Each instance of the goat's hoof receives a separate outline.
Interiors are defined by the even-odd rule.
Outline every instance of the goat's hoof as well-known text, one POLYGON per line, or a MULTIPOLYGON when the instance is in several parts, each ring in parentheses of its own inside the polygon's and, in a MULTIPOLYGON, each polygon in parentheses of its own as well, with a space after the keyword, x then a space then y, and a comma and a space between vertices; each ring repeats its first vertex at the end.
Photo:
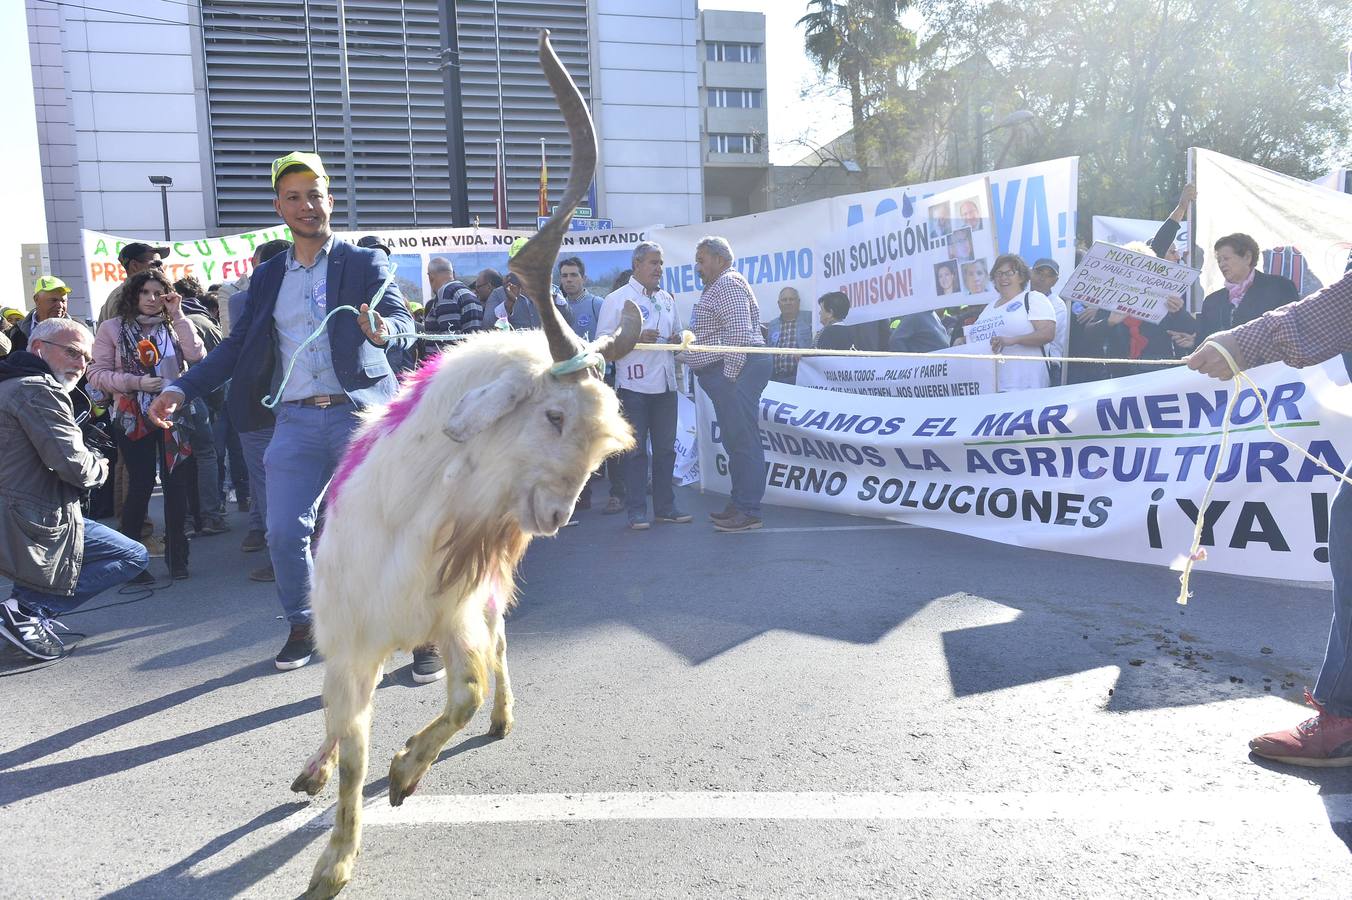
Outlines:
POLYGON ((501 739, 506 737, 511 731, 514 723, 512 718, 507 717, 500 720, 495 718, 490 721, 490 727, 487 733, 488 737, 495 739, 501 739))
POLYGON ((305 793, 310 796, 315 796, 324 788, 330 776, 330 767, 323 767, 313 772, 307 771, 302 772, 292 783, 291 788, 292 792, 305 793))
POLYGON ((405 799, 415 791, 422 776, 426 772, 427 766, 420 766, 406 748, 397 753, 391 763, 389 775, 389 799, 392 806, 400 806, 405 799))
POLYGON ((331 855, 326 851, 317 865, 306 892, 303 896, 304 900, 327 900, 337 895, 350 880, 355 862, 355 854, 326 864, 331 855))

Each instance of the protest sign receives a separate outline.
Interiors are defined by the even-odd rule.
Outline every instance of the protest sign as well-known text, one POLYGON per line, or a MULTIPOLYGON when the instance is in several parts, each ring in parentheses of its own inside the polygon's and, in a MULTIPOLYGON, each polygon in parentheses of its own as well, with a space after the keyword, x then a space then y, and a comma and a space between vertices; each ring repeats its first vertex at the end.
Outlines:
POLYGON ((191 275, 197 277, 204 287, 215 282, 231 282, 249 273, 252 268, 252 255, 258 246, 273 239, 291 239, 290 229, 282 224, 228 236, 168 242, 122 237, 83 229, 82 235, 87 281, 93 313, 95 318, 112 290, 127 277, 118 259, 119 252, 127 244, 140 241, 156 246, 169 246, 171 253, 164 263, 164 272, 172 282, 191 275))
POLYGON ((1204 292, 1220 290, 1225 281, 1214 261, 1213 246, 1220 237, 1238 232, 1252 236, 1264 253, 1259 269, 1292 279, 1302 297, 1342 278, 1352 249, 1352 194, 1340 193, 1208 150, 1192 149, 1193 171, 1198 190, 1195 223, 1196 245, 1203 258, 1201 281, 1204 292))
POLYGON ((945 358, 948 354, 991 354, 989 341, 972 343, 941 351, 945 357, 935 359, 804 356, 799 361, 796 383, 800 386, 843 392, 888 397, 953 397, 990 393, 995 390, 995 361, 979 359, 966 360, 945 358))
MULTIPOLYGON (((729 240, 735 256, 734 266, 746 277, 760 305, 763 322, 776 318, 778 292, 785 287, 796 287, 808 305, 815 307, 815 299, 832 288, 822 282, 814 251, 818 235, 871 228, 874 219, 898 212, 909 219, 920 202, 972 182, 973 175, 957 178, 846 195, 760 213, 694 225, 647 229, 650 239, 660 242, 664 250, 664 288, 673 294, 685 322, 703 287, 693 264, 696 243, 705 235, 716 234, 729 240)), ((1056 259, 1063 272, 1074 268, 1078 173, 1078 158, 1070 157, 988 172, 984 176, 990 187, 990 208, 1000 252, 1016 252, 1029 262, 1043 257, 1056 259)))
POLYGON ((1103 242, 1095 242, 1067 281, 1060 295, 1067 302, 1077 302, 1157 323, 1168 313, 1166 298, 1170 296, 1186 298, 1197 280, 1199 272, 1186 266, 1103 242))
MULTIPOLYGON (((1297 371, 1276 363, 1250 372, 1263 394, 1242 390, 1231 415, 1231 444, 1221 456, 1220 435, 1232 386, 1180 367, 1107 381, 1014 393, 899 400, 770 383, 761 397, 759 425, 767 459, 765 503, 903 521, 1019 546, 1168 566, 1179 566, 1188 552, 1206 480, 1220 468, 1201 540, 1209 555, 1199 570, 1309 580, 1328 579, 1328 506, 1338 480, 1268 434, 1261 423, 1265 409, 1278 431, 1339 472, 1352 441, 1352 422, 1342 408, 1349 378, 1340 360, 1297 371)), ((719 424, 705 395, 698 393, 702 486, 726 494, 731 486, 719 424)))
MULTIPOLYGON (((516 239, 529 236, 535 232, 471 228, 440 229, 380 229, 335 233, 341 239, 355 242, 365 235, 376 236, 391 249, 390 257, 396 268, 396 281, 406 299, 425 304, 431 296, 426 274, 427 263, 435 256, 450 260, 458 278, 472 282, 484 268, 506 274, 509 248, 516 239)), ((168 243, 171 252, 163 268, 172 281, 194 274, 205 287, 215 282, 230 283, 252 272, 252 255, 257 246, 273 239, 291 239, 289 228, 282 225, 233 235, 168 243)), ((633 247, 645 237, 643 228, 614 231, 569 232, 565 235, 558 258, 577 257, 584 262, 586 287, 602 296, 610 292, 611 283, 620 272, 630 267, 633 247)), ((90 294, 96 314, 109 294, 126 276, 117 259, 119 250, 134 239, 85 230, 83 236, 90 294)))
MULTIPOLYGON (((996 239, 989 204, 989 187, 984 179, 974 179, 882 215, 859 227, 846 227, 830 232, 816 244, 817 297, 829 291, 840 291, 850 298, 849 323, 874 321, 951 306, 988 302, 994 295, 988 277, 995 255, 996 239)), ((814 323, 820 312, 814 303, 814 323)))

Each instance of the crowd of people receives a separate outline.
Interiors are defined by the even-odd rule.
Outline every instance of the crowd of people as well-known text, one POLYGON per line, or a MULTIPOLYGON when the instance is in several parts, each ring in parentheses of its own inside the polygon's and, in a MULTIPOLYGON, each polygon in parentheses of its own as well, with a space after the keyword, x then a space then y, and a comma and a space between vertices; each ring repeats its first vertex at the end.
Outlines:
MULTIPOLYGON (((127 275, 101 309, 95 330, 68 316, 69 287, 54 275, 38 278, 31 313, 5 308, 0 336, 0 573, 15 583, 0 609, 0 635, 32 658, 51 661, 66 653, 53 619, 120 583, 155 584, 149 560, 163 556, 170 579, 188 579, 191 540, 228 532, 227 503, 250 513, 241 552, 266 552, 270 563, 249 573, 254 581, 273 582, 290 630, 274 664, 283 671, 305 666, 315 653, 309 601, 313 544, 322 530, 324 492, 365 409, 393 398, 400 377, 435 352, 455 352, 454 344, 416 337, 540 327, 539 313, 519 278, 487 268, 463 280, 447 258, 432 258, 426 273, 432 292, 425 307, 406 302, 389 276, 389 249, 373 236, 351 244, 334 237, 329 220, 334 202, 321 158, 299 151, 273 161, 274 209, 294 238, 258 246, 249 275, 206 289, 191 276, 171 284, 162 267, 169 248, 129 243, 118 256, 127 275), (149 506, 156 482, 163 488, 163 534, 153 535, 149 506), (360 316, 326 316, 338 304, 354 306, 360 316)), ((817 299, 819 330, 792 286, 778 294, 779 317, 762 324, 757 301, 724 237, 708 236, 697 244, 695 264, 704 288, 687 324, 663 284, 663 248, 645 240, 604 298, 587 289, 585 264, 577 256, 560 260, 550 298, 579 336, 591 340, 616 328, 628 302, 642 313, 642 345, 680 344, 687 326, 701 346, 930 351, 978 338, 1010 356, 1182 360, 1211 376, 1228 377, 1230 368, 1281 359, 1300 366, 1352 349, 1349 278, 1301 303, 1291 280, 1259 270, 1262 252, 1250 236, 1233 233, 1212 247, 1225 282, 1193 315, 1176 296, 1159 324, 1064 302, 1054 291, 1062 273, 1054 260, 1000 255, 988 269, 993 302, 901 317, 891 322, 851 324, 849 297, 832 291, 817 299)), ((608 481, 607 514, 625 513, 630 532, 693 521, 673 492, 678 392, 687 378, 696 380, 714 405, 731 477, 731 502, 709 518, 718 532, 761 528, 766 460, 759 433, 760 397, 769 380, 795 381, 797 355, 653 349, 632 350, 606 373, 637 438, 635 449, 597 471, 579 499, 578 510, 590 510, 593 482, 608 481)), ((1352 495, 1344 487, 1333 506, 1329 545, 1335 576, 1335 618, 1325 666, 1310 701, 1320 714, 1295 729, 1257 737, 1250 746, 1259 755, 1313 765, 1352 764, 1352 575, 1344 549, 1352 543, 1352 495)), ((1007 366, 1001 391, 1093 380, 1119 374, 1111 364, 1076 364, 1065 370, 1051 358, 1045 364, 1007 366)), ((1151 243, 1134 249, 1177 260, 1174 239, 1195 193, 1190 186, 1151 243)), ((413 651, 413 678, 427 684, 445 675, 437 649, 430 643, 413 651)), ((935 275, 955 293, 957 274, 935 275)))
MULTIPOLYGON (((52 619, 118 582, 154 585, 158 576, 187 580, 192 540, 228 532, 227 503, 250 513, 240 551, 266 553, 269 563, 248 573, 250 580, 274 583, 290 631, 274 662, 283 671, 308 664, 314 649, 309 602, 313 542, 322 528, 324 491, 365 408, 391 399, 401 374, 415 368, 432 353, 455 351, 432 336, 539 327, 539 315, 517 276, 486 269, 461 280, 448 259, 432 258, 426 274, 433 291, 425 307, 406 302, 388 276, 390 249, 373 236, 352 244, 336 239, 328 223, 333 203, 322 159, 312 153, 294 153, 275 161, 271 175, 276 211, 294 238, 258 246, 250 272, 233 283, 205 287, 191 276, 171 284, 163 268, 170 249, 137 242, 124 246, 118 257, 128 277, 111 292, 92 329, 68 316, 69 287, 52 275, 39 279, 31 313, 6 316, 0 379, 0 426, 26 438, 12 443, 16 458, 0 478, 0 504, 12 506, 31 528, 0 527, 0 573, 16 582, 0 620, 0 633, 34 659, 55 659, 64 653, 52 619), (163 532, 154 533, 150 505, 156 483, 162 487, 163 532), (328 309, 345 304, 366 310, 370 302, 376 315, 326 317, 328 309), (40 408, 46 429, 40 434, 17 413, 40 408), (36 504, 25 484, 38 469, 46 489, 36 504), (307 341, 322 325, 327 338, 307 341), (163 575, 149 561, 164 558, 163 575)), ((757 404, 771 365, 767 357, 719 356, 709 359, 652 350, 632 352, 606 373, 639 440, 634 452, 608 462, 593 480, 610 484, 604 514, 625 513, 631 531, 694 521, 676 502, 673 484, 678 366, 700 378, 729 423, 727 442, 734 472, 734 501, 710 519, 719 531, 759 528, 764 458, 756 432, 757 404)), ((679 343, 684 326, 672 295, 661 289, 662 247, 644 242, 605 297, 587 290, 584 261, 573 256, 557 263, 558 283, 549 298, 579 335, 590 340, 616 327, 626 300, 644 312, 643 341, 679 343)), ((755 299, 724 240, 709 237, 700 247, 698 264, 709 285, 691 324, 704 342, 752 345, 762 342, 755 299)), ((434 645, 414 650, 413 677, 422 684, 441 678, 445 669, 434 645)), ((591 508, 591 482, 577 506, 591 508)))
MULTIPOLYGON (((804 308, 797 288, 783 287, 778 298, 780 315, 766 324, 765 337, 771 347, 924 353, 964 344, 972 333, 991 340, 991 351, 1009 356, 1051 357, 1045 365, 1002 365, 996 390, 1010 391, 1086 382, 1150 371, 1180 362, 1215 333, 1243 324, 1299 298, 1295 283, 1282 275, 1259 270, 1265 256, 1251 236, 1239 232, 1218 239, 1211 248, 1226 285, 1206 296, 1198 314, 1189 312, 1181 295, 1167 298, 1167 313, 1159 323, 1062 299, 1055 290, 1062 277, 1060 264, 1047 257, 1028 262, 1016 254, 1001 255, 987 268, 981 259, 980 291, 992 290, 998 300, 906 315, 889 321, 850 322, 851 302, 843 292, 827 292, 817 299, 817 317, 822 327, 814 332, 812 314, 804 308), (1108 360, 1159 360, 1158 366, 1113 362, 1108 360), (1102 360, 1061 365, 1054 357, 1102 360)), ((1125 248, 1178 263, 1181 256, 1176 240, 1197 191, 1189 184, 1151 241, 1126 243, 1125 248)), ((958 293, 956 263, 936 266, 936 292, 941 296, 958 293)), ((772 381, 795 382, 798 356, 774 356, 772 381)), ((1269 262, 1280 251, 1269 251, 1269 262)))

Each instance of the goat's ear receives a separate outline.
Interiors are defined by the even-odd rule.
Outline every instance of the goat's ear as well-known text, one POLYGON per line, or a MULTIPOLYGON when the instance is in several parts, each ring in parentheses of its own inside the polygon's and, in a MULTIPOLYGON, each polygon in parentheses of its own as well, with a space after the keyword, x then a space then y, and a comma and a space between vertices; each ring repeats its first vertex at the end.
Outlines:
POLYGON ((454 441, 465 442, 481 432, 503 416, 511 412, 530 391, 531 379, 524 372, 509 372, 491 383, 469 390, 458 402, 443 431, 454 441))

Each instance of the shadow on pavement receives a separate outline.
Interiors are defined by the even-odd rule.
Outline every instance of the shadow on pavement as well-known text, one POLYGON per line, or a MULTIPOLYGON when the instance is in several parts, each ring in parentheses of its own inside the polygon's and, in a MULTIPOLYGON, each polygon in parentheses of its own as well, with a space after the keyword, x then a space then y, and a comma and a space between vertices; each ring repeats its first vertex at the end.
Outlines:
POLYGON ((282 804, 213 839, 180 861, 105 896, 105 900, 143 900, 148 897, 226 897, 244 894, 264 878, 282 867, 318 838, 326 836, 327 832, 317 829, 299 828, 222 869, 207 874, 195 875, 190 871, 246 836, 283 820, 288 816, 309 806, 308 802, 298 801, 282 804))

